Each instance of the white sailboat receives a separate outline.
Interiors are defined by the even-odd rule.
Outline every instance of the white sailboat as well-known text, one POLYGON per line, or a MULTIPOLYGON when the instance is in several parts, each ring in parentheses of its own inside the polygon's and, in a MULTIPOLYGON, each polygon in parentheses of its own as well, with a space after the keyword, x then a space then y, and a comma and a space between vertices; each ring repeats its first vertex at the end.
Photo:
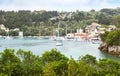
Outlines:
POLYGON ((59 36, 59 31, 60 21, 58 25, 57 34, 58 34, 56 40, 56 46, 62 46, 63 44, 62 40, 59 36))
POLYGON ((5 37, 6 41, 7 40, 13 39, 9 36, 9 29, 7 30, 8 36, 5 37))

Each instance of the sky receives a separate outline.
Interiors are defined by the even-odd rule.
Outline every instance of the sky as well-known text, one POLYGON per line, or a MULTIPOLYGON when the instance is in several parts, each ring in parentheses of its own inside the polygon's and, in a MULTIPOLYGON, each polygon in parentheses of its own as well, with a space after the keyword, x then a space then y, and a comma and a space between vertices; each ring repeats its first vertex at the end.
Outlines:
POLYGON ((32 11, 37 10, 41 10, 54 11, 52 10, 57 11, 74 11, 78 10, 83 11, 90 11, 92 9, 99 10, 103 8, 115 8, 120 7, 120 0, 0 0, 0 10, 8 11, 12 11, 12 10, 16 11, 21 10, 30 10, 32 11))

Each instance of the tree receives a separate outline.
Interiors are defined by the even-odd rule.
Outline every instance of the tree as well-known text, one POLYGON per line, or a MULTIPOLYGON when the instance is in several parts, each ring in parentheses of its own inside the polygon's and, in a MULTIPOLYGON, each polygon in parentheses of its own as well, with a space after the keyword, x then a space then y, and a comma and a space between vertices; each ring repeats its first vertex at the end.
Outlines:
POLYGON ((19 31, 17 31, 11 30, 10 32, 9 30, 9 35, 12 36, 18 36, 19 31))
POLYGON ((43 76, 56 76, 56 74, 54 70, 54 68, 55 62, 51 62, 47 64, 46 64, 43 69, 43 76))
POLYGON ((95 12, 95 10, 93 9, 91 10, 89 11, 91 12, 95 12))
POLYGON ((3 73, 9 76, 18 76, 19 74, 19 70, 18 65, 19 67, 20 59, 14 54, 14 50, 12 49, 5 49, 3 53, 2 51, 0 54, 0 73, 3 73))
POLYGON ((97 65, 97 71, 99 75, 104 76, 110 76, 108 75, 113 76, 119 76, 120 75, 119 71, 120 72, 119 68, 120 69, 119 63, 116 62, 112 60, 106 59, 100 59, 98 64, 97 65))
POLYGON ((81 11, 81 12, 77 10, 75 14, 74 13, 74 18, 77 22, 82 20, 85 19, 85 15, 84 12, 81 11))
POLYGON ((119 30, 115 30, 109 33, 106 38, 106 42, 108 46, 116 45, 120 45, 120 30, 118 29, 119 30))
POLYGON ((96 58, 92 56, 87 54, 87 55, 84 56, 80 59, 83 61, 92 65, 95 65, 97 61, 96 62, 96 58))
POLYGON ((57 49, 51 49, 51 51, 46 51, 44 54, 42 54, 42 57, 41 57, 42 61, 44 63, 45 67, 44 67, 44 75, 46 73, 46 71, 48 72, 47 75, 50 74, 50 76, 52 76, 53 75, 54 76, 54 75, 61 76, 63 75, 63 76, 66 76, 67 75, 67 68, 68 68, 68 64, 67 63, 68 62, 68 58, 64 56, 63 54, 60 53, 57 49), (52 68, 50 71, 49 70, 46 70, 46 66, 50 66, 50 68, 52 68), (52 63, 54 63, 52 64, 52 63), (51 74, 53 74, 51 75, 51 74), (54 65, 53 65, 54 64, 54 65))
POLYGON ((109 25, 112 21, 112 16, 105 13, 100 13, 98 16, 98 21, 99 23, 109 25))
POLYGON ((109 34, 108 30, 107 32, 106 30, 104 34, 100 34, 100 37, 103 42, 106 42, 107 36, 109 34))
POLYGON ((42 59, 44 64, 46 64, 50 62, 59 61, 64 60, 68 61, 68 58, 66 57, 62 54, 56 49, 51 49, 51 51, 47 51, 44 53, 42 55, 41 59, 42 59))
POLYGON ((90 55, 83 56, 81 59, 77 60, 74 60, 71 56, 70 60, 62 54, 56 49, 51 49, 50 51, 46 51, 41 57, 38 56, 33 54, 32 52, 28 51, 27 51, 20 49, 14 55, 14 50, 12 49, 6 49, 2 52, 0 52, 0 76, 120 76, 120 63, 109 59, 101 59, 98 61, 96 61, 96 58, 90 55))
POLYGON ((0 35, 5 36, 7 35, 7 32, 4 30, 0 29, 0 35))
POLYGON ((113 23, 116 27, 120 28, 120 14, 115 16, 114 16, 112 21, 112 25, 113 23))
POLYGON ((85 62, 81 60, 79 61, 78 62, 78 72, 76 76, 96 76, 95 72, 96 73, 95 67, 94 69, 94 66, 92 66, 88 63, 85 62))
POLYGON ((117 10, 116 9, 112 9, 104 8, 105 9, 101 9, 100 12, 106 13, 110 15, 112 15, 117 14, 117 10))
POLYGON ((68 76, 76 76, 78 72, 78 66, 75 60, 71 57, 70 61, 69 59, 68 68, 68 76))
POLYGON ((20 57, 21 61, 21 65, 20 63, 21 67, 21 75, 28 76, 38 76, 42 74, 42 66, 43 66, 41 61, 39 57, 35 55, 31 52, 29 51, 25 51, 21 49, 20 48, 17 52, 17 56, 20 57))

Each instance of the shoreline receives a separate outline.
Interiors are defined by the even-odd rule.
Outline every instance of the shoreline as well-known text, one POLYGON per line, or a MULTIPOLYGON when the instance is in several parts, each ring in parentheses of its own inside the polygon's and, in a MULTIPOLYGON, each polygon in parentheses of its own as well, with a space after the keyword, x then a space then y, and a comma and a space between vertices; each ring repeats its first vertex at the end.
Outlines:
POLYGON ((118 57, 119 59, 120 57, 120 46, 115 45, 111 46, 109 46, 105 43, 103 43, 105 42, 101 43, 99 47, 97 48, 101 50, 100 51, 106 52, 110 54, 118 57))

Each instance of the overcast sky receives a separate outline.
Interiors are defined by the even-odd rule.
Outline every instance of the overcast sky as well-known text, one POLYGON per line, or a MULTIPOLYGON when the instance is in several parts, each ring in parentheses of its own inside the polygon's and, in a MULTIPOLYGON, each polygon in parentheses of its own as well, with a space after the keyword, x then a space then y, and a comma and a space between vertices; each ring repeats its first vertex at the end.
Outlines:
POLYGON ((10 10, 9 11, 13 10, 17 11, 18 10, 32 10, 30 11, 37 10, 45 10, 49 11, 49 10, 53 11, 51 10, 62 11, 74 11, 78 10, 83 11, 88 11, 92 9, 99 10, 103 8, 115 8, 120 7, 120 0, 0 0, 0 10, 4 10, 6 11, 10 10))

